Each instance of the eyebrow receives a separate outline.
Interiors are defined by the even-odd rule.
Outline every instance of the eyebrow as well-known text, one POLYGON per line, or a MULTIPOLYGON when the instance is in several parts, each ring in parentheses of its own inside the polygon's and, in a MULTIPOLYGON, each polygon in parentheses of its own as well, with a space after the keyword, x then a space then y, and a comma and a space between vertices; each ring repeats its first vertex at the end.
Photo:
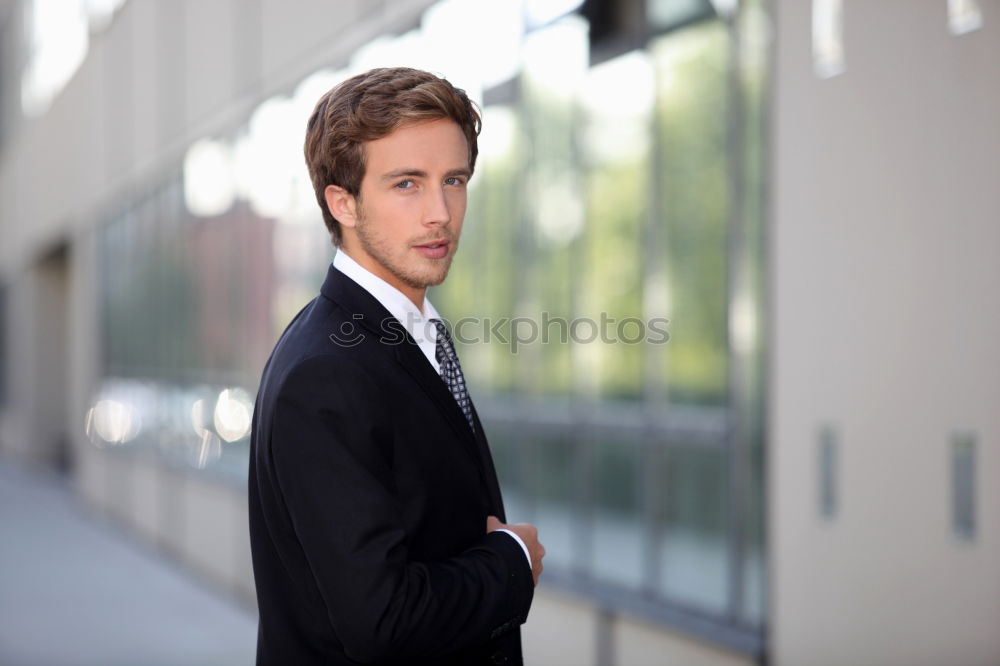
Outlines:
MULTIPOLYGON (((428 174, 424 171, 420 169, 408 167, 404 167, 387 173, 381 176, 381 181, 388 181, 397 179, 403 177, 408 177, 427 178, 428 174)), ((445 173, 446 178, 457 176, 471 177, 471 170, 465 166, 460 168, 452 169, 445 173)))

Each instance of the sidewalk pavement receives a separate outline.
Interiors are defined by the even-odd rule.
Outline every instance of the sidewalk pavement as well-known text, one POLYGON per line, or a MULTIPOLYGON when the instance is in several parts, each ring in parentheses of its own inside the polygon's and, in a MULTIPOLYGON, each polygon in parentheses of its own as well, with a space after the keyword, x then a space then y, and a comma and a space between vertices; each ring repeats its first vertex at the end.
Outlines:
POLYGON ((221 666, 254 664, 256 633, 256 614, 206 588, 148 546, 133 540, 89 512, 61 478, 30 469, 8 457, 0 457, 0 664, 12 666, 221 666))

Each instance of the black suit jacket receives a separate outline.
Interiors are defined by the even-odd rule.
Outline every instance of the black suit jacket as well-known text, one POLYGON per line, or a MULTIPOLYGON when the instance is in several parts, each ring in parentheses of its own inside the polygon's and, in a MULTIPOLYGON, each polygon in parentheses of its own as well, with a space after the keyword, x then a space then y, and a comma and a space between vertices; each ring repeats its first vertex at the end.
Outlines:
POLYGON ((319 296, 299 313, 280 338, 263 373, 254 415, 248 484, 250 533, 259 612, 258 664, 430 663, 435 664, 521 663, 519 626, 525 621, 533 594, 533 578, 522 548, 508 533, 485 533, 488 514, 505 518, 494 466, 477 416, 474 434, 446 385, 404 329, 374 297, 332 266, 319 296))

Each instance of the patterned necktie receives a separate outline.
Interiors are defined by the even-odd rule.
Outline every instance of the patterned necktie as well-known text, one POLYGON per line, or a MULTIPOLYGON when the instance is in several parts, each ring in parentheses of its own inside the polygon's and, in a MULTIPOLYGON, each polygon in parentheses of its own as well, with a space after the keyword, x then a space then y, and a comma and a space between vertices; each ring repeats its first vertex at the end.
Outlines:
POLYGON ((440 374, 466 418, 472 430, 474 431, 471 403, 460 364, 449 333, 444 323, 438 319, 432 319, 437 329, 436 358, 440 366, 440 374))

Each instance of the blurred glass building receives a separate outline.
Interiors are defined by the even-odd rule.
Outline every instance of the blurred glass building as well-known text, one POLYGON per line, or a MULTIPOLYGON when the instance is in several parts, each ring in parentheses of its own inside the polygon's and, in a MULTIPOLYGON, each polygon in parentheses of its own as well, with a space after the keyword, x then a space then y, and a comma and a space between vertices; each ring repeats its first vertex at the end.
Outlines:
MULTIPOLYGON (((70 472, 85 499, 252 603, 244 494, 250 421, 259 373, 279 332, 316 292, 333 254, 301 156, 305 122, 317 98, 340 80, 375 66, 408 65, 441 73, 478 100, 485 120, 461 248, 448 281, 429 295, 453 325, 473 397, 486 423, 511 519, 536 523, 548 550, 545 578, 525 633, 527 657, 536 663, 617 664, 863 663, 915 663, 886 636, 843 646, 867 630, 851 619, 864 607, 891 614, 899 605, 838 600, 836 589, 863 585, 866 564, 845 564, 867 548, 859 541, 822 567, 813 567, 869 467, 866 408, 842 398, 867 379, 859 358, 885 358, 871 337, 897 330, 875 316, 873 332, 845 342, 828 330, 803 330, 803 319, 834 326, 894 264, 904 272, 928 251, 919 243, 868 269, 850 246, 878 203, 895 201, 890 175, 913 165, 884 134, 896 119, 925 138, 946 135, 901 113, 865 115, 872 100, 962 105, 975 98, 982 123, 1000 106, 995 74, 997 2, 801 0, 474 0, 322 1, 10 0, 0 3, 0 151, 0 446, 70 472), (879 76, 878 52, 889 43, 911 56, 879 76), (866 203, 856 225, 835 227, 855 210, 843 202, 866 203), (866 433, 851 449, 847 427, 866 433), (872 24, 900 33, 871 36, 872 24)), ((939 467, 966 533, 975 531, 977 438, 996 437, 996 417, 956 416, 939 406, 944 440, 939 467)), ((954 629, 936 654, 969 639, 966 664, 1000 657, 1000 647, 984 632, 954 629)), ((977 173, 997 173, 1000 131, 986 127, 977 173)), ((953 205, 974 220, 1000 213, 1000 202, 970 194, 953 205)), ((991 574, 992 596, 975 606, 997 620, 1000 579, 991 574)), ((956 143, 928 147, 930 160, 966 155, 956 143)), ((975 286, 998 276, 986 250, 970 259, 988 273, 975 286)), ((893 303, 912 298, 902 281, 882 294, 893 303)), ((980 223, 969 236, 994 243, 997 235, 980 223)), ((996 329, 997 307, 974 320, 996 329)), ((891 541, 884 552, 910 553, 911 545, 891 541)), ((996 384, 973 378, 987 395, 997 398, 996 384)), ((925 626, 919 618, 887 630, 925 626)))

